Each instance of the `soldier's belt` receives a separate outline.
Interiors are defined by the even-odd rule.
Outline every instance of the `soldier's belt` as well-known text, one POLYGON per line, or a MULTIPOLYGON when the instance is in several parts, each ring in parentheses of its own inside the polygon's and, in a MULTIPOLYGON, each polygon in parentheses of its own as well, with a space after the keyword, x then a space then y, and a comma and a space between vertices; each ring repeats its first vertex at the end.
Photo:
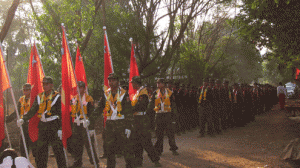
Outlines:
POLYGON ((146 115, 146 112, 135 112, 134 115, 146 115))
POLYGON ((159 113, 170 113, 166 111, 162 111, 160 110, 155 112, 158 114, 159 113))
POLYGON ((41 118, 41 121, 44 122, 49 122, 54 120, 59 119, 59 116, 53 116, 49 117, 44 119, 45 118, 41 118))
POLYGON ((115 119, 111 119, 113 118, 111 116, 107 116, 107 120, 117 120, 124 119, 125 118, 123 114, 121 117, 117 116, 116 115, 115 119))

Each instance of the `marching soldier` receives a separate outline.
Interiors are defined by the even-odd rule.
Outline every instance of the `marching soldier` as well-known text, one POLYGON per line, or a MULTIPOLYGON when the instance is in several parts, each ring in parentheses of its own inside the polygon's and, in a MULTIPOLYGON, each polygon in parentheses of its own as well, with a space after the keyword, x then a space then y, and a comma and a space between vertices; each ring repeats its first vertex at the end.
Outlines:
MULTIPOLYGON (((147 114, 149 118, 150 122, 149 120, 150 124, 150 128, 153 132, 155 129, 155 113, 154 111, 149 114, 147 114)), ((145 86, 147 90, 148 95, 148 99, 150 103, 150 101, 152 96, 153 90, 153 88, 149 85, 151 84, 146 84, 145 86)))
POLYGON ((243 123, 242 118, 243 120, 242 105, 243 100, 242 95, 242 93, 238 84, 236 83, 234 83, 233 88, 233 92, 232 90, 233 95, 233 99, 232 110, 234 119, 233 120, 233 126, 241 126, 243 123))
MULTIPOLYGON (((17 106, 20 117, 21 118, 23 118, 23 115, 27 114, 27 113, 30 109, 30 101, 31 85, 28 83, 27 83, 23 85, 23 96, 21 97, 20 98, 17 106)), ((28 122, 27 122, 22 125, 24 134, 25 142, 28 150, 30 148, 34 149, 34 146, 29 136, 28 129, 28 122)), ((22 137, 20 137, 19 146, 20 144, 20 150, 21 156, 26 157, 26 155, 22 137)), ((17 116, 15 112, 14 111, 11 115, 6 117, 6 122, 8 123, 14 120, 17 116)), ((33 151, 33 155, 35 156, 34 150, 33 151)))
POLYGON ((180 84, 180 89, 179 89, 177 94, 176 97, 176 103, 178 114, 178 118, 179 124, 178 122, 179 127, 179 131, 183 133, 184 135, 186 132, 186 111, 185 107, 186 105, 186 101, 185 97, 186 95, 185 86, 184 84, 180 84))
MULTIPOLYGON (((82 158, 84 146, 86 147, 88 155, 90 159, 90 163, 94 165, 87 134, 86 128, 87 126, 89 130, 94 130, 94 127, 95 121, 93 117, 94 107, 94 101, 92 97, 86 93, 85 94, 86 87, 85 89, 85 84, 83 81, 79 81, 78 84, 81 99, 83 107, 83 112, 81 108, 81 104, 79 101, 79 95, 76 96, 72 101, 72 115, 71 113, 72 120, 74 120, 72 128, 72 139, 71 141, 73 153, 72 154, 74 157, 74 162, 72 167, 81 167, 82 165, 82 158), (86 125, 84 122, 84 116, 85 114, 87 120, 88 120, 86 125)), ((99 164, 99 162, 96 151, 94 145, 94 140, 95 139, 91 138, 93 152, 97 166, 99 167, 98 162, 99 164)))
POLYGON ((232 110, 231 106, 232 98, 232 92, 228 85, 229 83, 229 81, 225 79, 224 78, 223 85, 223 86, 221 90, 221 100, 223 105, 222 106, 222 114, 221 112, 223 122, 221 123, 222 125, 222 129, 224 130, 228 128, 229 128, 230 124, 232 120, 232 110))
POLYGON ((221 133, 220 119, 221 99, 221 81, 217 79, 215 82, 215 85, 213 93, 214 98, 213 99, 212 104, 214 112, 213 113, 213 120, 214 128, 216 133, 219 134, 221 133))
POLYGON ((143 161, 143 150, 144 148, 147 152, 149 157, 154 164, 155 162, 155 167, 161 167, 161 164, 159 162, 160 158, 157 154, 151 140, 150 124, 150 120, 147 113, 146 112, 149 101, 147 89, 145 87, 141 86, 142 83, 140 77, 136 76, 134 77, 133 77, 131 82, 133 86, 133 88, 137 90, 136 94, 133 96, 131 104, 132 104, 133 108, 134 115, 133 136, 132 134, 134 141, 135 139, 135 162, 136 162, 135 166, 140 167, 142 167, 143 161))
POLYGON ((21 126, 22 124, 30 119, 38 112, 38 116, 40 119, 38 126, 39 130, 36 150, 36 154, 35 161, 38 168, 46 168, 48 159, 48 147, 50 143, 53 149, 56 158, 57 164, 59 168, 66 168, 66 159, 64 155, 63 149, 63 145, 58 135, 58 131, 61 127, 61 98, 57 91, 53 91, 53 79, 47 76, 43 78, 43 86, 44 92, 39 94, 35 100, 30 110, 23 117, 23 118, 18 120, 18 125, 21 126))
POLYGON ((174 109, 176 108, 175 101, 172 91, 167 88, 166 88, 164 79, 162 78, 161 78, 157 80, 157 85, 158 89, 154 92, 150 102, 148 106, 147 113, 154 109, 156 113, 156 134, 157 140, 155 144, 156 151, 157 151, 159 156, 162 154, 163 150, 163 144, 164 132, 165 130, 169 140, 170 150, 171 150, 173 155, 180 155, 177 151, 178 147, 176 145, 174 131, 174 129, 176 122, 174 114, 174 109))
POLYGON ((255 115, 257 115, 260 109, 259 107, 260 103, 259 105, 260 97, 260 92, 256 82, 255 81, 254 86, 252 92, 252 105, 253 103, 252 110, 254 112, 251 112, 255 115))
POLYGON ((189 116, 187 117, 191 119, 186 122, 190 122, 189 121, 191 122, 191 128, 193 129, 197 129, 195 128, 199 125, 199 121, 198 119, 199 117, 197 109, 197 103, 198 105, 197 98, 198 98, 197 95, 197 91, 195 87, 196 86, 192 86, 189 93, 190 101, 188 104, 191 106, 191 114, 190 118, 189 116))
POLYGON ((212 117, 212 104, 213 96, 211 87, 209 85, 209 81, 206 77, 203 82, 203 86, 201 89, 199 98, 198 107, 200 123, 200 129, 199 134, 201 135, 197 136, 200 138, 205 136, 205 125, 207 122, 208 126, 208 134, 211 136, 213 136, 214 131, 212 117))
POLYGON ((107 116, 105 131, 106 135, 105 141, 106 139, 107 161, 107 168, 112 168, 116 167, 116 156, 117 150, 121 150, 124 152, 124 156, 126 164, 126 168, 130 168, 134 167, 134 144, 132 140, 131 133, 132 128, 133 124, 133 114, 131 106, 131 102, 128 93, 124 89, 119 86, 119 79, 114 73, 110 73, 108 78, 110 89, 106 90, 104 94, 106 99, 102 99, 100 103, 100 110, 104 112, 103 115, 107 116), (120 149, 116 149, 116 147, 120 147, 120 149))

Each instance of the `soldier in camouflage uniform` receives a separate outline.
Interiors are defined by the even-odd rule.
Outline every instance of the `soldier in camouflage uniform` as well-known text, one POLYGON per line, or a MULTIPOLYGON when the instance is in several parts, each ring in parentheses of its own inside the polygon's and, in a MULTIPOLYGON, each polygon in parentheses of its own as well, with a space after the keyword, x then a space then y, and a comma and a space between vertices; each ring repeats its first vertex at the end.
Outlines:
POLYGON ((171 150, 173 155, 180 155, 177 151, 178 148, 175 141, 175 134, 174 129, 176 122, 175 116, 174 114, 174 110, 176 107, 175 103, 175 99, 172 91, 167 88, 166 89, 165 80, 161 78, 157 80, 157 85, 158 89, 154 92, 150 102, 148 106, 147 113, 152 111, 153 110, 153 108, 156 113, 156 134, 157 140, 155 144, 156 151, 158 152, 158 155, 161 155, 163 151, 163 144, 164 132, 165 130, 169 140, 170 150, 171 150))
POLYGON ((134 127, 132 135, 134 140, 135 140, 135 159, 136 165, 134 166, 141 167, 142 167, 143 161, 143 149, 145 149, 151 161, 155 163, 155 167, 161 167, 161 164, 159 162, 160 157, 158 155, 152 143, 151 138, 150 120, 147 113, 146 114, 147 107, 149 103, 149 99, 147 90, 145 87, 141 86, 142 83, 140 77, 136 76, 134 77, 133 77, 131 82, 133 86, 133 89, 137 90, 136 94, 132 97, 132 101, 131 103, 133 107, 134 117, 134 123, 133 127, 134 127))
POLYGON ((25 122, 32 118, 37 112, 40 119, 38 126, 39 130, 36 150, 36 154, 35 161, 38 168, 46 168, 48 160, 48 146, 51 144, 56 158, 57 164, 59 168, 66 168, 66 161, 65 156, 63 150, 63 145, 58 135, 58 130, 61 129, 61 98, 57 91, 53 91, 53 81, 51 77, 43 77, 43 86, 44 92, 39 94, 37 97, 28 113, 23 116, 23 119, 18 119, 18 125, 22 125, 25 122))
MULTIPOLYGON (((79 96, 77 95, 72 101, 72 112, 71 116, 73 121, 72 132, 72 136, 71 143, 73 151, 72 154, 74 157, 74 162, 72 167, 81 167, 82 165, 82 158, 84 146, 85 146, 90 159, 90 163, 94 165, 92 156, 88 139, 87 132, 85 127, 89 126, 88 127, 89 130, 94 130, 94 128, 95 120, 93 116, 94 108, 94 101, 92 97, 86 93, 85 94, 86 87, 85 89, 85 84, 83 81, 79 81, 78 84, 80 92, 81 99, 84 111, 84 114, 83 113, 81 108, 81 104, 79 101, 79 96), (91 123, 85 126, 84 125, 84 117, 83 115, 85 115, 87 120, 91 123)), ((99 167, 98 163, 99 161, 97 157, 97 154, 94 145, 94 139, 92 138, 91 137, 93 152, 97 166, 99 167)))
POLYGON ((106 99, 102 99, 100 103, 100 110, 104 112, 103 115, 107 116, 106 126, 105 130, 106 136, 106 140, 107 148, 106 146, 107 154, 107 168, 112 168, 116 167, 116 156, 114 155, 118 152, 115 150, 123 150, 125 160, 126 164, 126 168, 130 168, 134 167, 134 142, 131 136, 131 132, 134 121, 132 108, 128 93, 123 89, 119 85, 119 78, 112 72, 108 77, 110 89, 106 90, 104 94, 106 99), (120 147, 120 149, 116 149, 116 146, 120 147))

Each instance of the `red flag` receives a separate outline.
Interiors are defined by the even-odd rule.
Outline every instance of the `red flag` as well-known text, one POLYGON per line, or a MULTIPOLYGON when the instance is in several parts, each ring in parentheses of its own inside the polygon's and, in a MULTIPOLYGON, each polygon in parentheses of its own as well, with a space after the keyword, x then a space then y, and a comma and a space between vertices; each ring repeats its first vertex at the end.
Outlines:
POLYGON ((4 115, 3 92, 7 89, 11 87, 9 81, 8 74, 6 70, 5 63, 3 57, 2 48, 0 42, 0 80, 1 78, 0 85, 0 148, 2 145, 2 141, 4 140, 5 136, 5 126, 4 121, 5 123, 4 116, 4 115))
POLYGON ((296 78, 294 79, 298 79, 299 73, 300 75, 300 71, 297 67, 296 69, 296 78))
POLYGON ((77 50, 76 58, 75 67, 75 72, 77 80, 77 81, 81 81, 85 82, 86 87, 87 89, 88 84, 87 86, 87 82, 85 70, 81 54, 80 55, 80 50, 78 45, 77 50))
POLYGON ((69 49, 65 33, 65 29, 63 25, 62 27, 62 31, 63 35, 62 40, 62 80, 61 105, 62 125, 62 141, 65 148, 67 147, 67 140, 72 134, 72 132, 70 122, 70 107, 71 95, 75 96, 76 94, 77 83, 76 80, 73 67, 69 49))
POLYGON ((104 91, 108 89, 109 87, 108 83, 108 79, 107 79, 110 73, 114 72, 113 69, 112 61, 110 51, 107 35, 105 27, 104 28, 104 91))
MULTIPOLYGON (((33 103, 38 94, 43 92, 42 81, 45 75, 44 74, 43 68, 41 62, 35 43, 34 44, 31 48, 30 60, 29 64, 27 80, 27 83, 30 83, 32 87, 30 97, 30 105, 31 107, 33 103)), ((36 113, 34 117, 32 117, 29 121, 28 129, 29 135, 32 141, 35 142, 38 138, 38 124, 40 120, 41 119, 37 117, 38 115, 38 113, 36 113)))
MULTIPOLYGON (((132 43, 131 51, 131 55, 130 68, 129 81, 131 81, 134 76, 139 76, 138 66, 137 65, 135 55, 134 48, 134 44, 132 43)), ((132 83, 129 83, 129 92, 130 98, 132 101, 132 97, 133 97, 137 90, 133 88, 132 83)))
MULTIPOLYGON (((106 27, 102 28, 104 29, 104 91, 106 91, 109 87, 108 83, 108 79, 107 79, 109 75, 109 74, 113 72, 113 68, 111 56, 110 51, 107 35, 106 31, 106 27)), ((103 125, 105 128, 105 125, 107 117, 105 116, 104 115, 103 125)), ((104 114, 108 113, 105 110, 104 114)))

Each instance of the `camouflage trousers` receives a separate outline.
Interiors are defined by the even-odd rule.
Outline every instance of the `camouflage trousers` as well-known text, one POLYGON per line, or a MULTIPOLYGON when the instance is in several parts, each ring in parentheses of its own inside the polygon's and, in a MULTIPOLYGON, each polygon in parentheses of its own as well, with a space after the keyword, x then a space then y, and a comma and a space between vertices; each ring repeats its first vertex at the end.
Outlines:
POLYGON ((120 119, 122 120, 107 120, 106 123, 106 134, 107 154, 107 168, 114 168, 116 165, 116 158, 115 153, 117 153, 116 148, 116 147, 120 147, 120 148, 123 152, 126 164, 126 168, 129 168, 134 167, 134 141, 132 137, 127 138, 125 133, 125 129, 129 129, 126 123, 125 119, 120 119))

